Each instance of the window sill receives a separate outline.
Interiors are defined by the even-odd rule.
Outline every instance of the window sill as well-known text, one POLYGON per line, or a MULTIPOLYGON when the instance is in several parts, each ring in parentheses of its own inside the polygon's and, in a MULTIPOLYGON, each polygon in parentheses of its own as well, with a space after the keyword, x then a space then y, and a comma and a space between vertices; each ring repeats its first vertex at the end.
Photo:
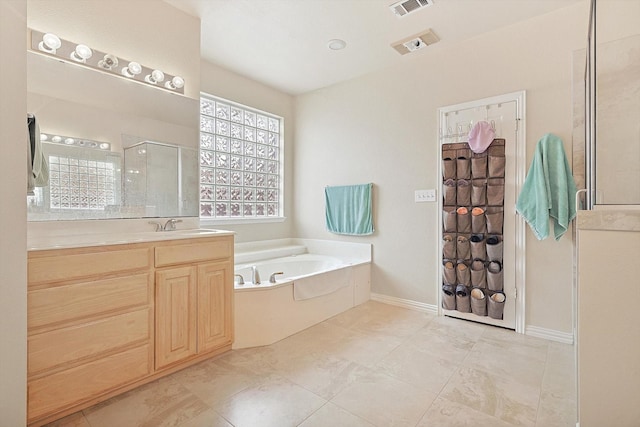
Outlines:
POLYGON ((257 218, 248 218, 238 217, 240 218, 216 219, 204 219, 200 218, 200 227, 214 226, 237 225, 255 224, 268 223, 281 223, 285 221, 287 217, 279 217, 257 218))

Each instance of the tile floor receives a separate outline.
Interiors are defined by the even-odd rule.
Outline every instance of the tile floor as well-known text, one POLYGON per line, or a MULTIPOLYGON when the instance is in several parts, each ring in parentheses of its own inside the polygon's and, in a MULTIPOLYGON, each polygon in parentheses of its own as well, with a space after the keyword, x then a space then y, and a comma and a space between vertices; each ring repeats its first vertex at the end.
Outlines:
POLYGON ((406 309, 371 301, 270 346, 231 351, 50 424, 57 427, 127 427, 140 426, 223 427, 237 426, 260 427, 277 426, 324 427, 453 426, 496 427, 519 426, 546 427, 575 427, 575 407, 573 346, 566 345, 516 334, 512 331, 406 309))

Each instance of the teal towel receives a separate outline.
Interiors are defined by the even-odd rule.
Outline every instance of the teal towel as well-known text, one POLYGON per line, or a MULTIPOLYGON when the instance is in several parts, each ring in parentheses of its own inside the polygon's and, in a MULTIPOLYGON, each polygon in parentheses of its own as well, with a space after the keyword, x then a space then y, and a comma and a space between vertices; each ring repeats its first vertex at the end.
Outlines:
POLYGON ((334 186, 325 188, 326 225, 328 230, 333 233, 351 235, 369 235, 373 233, 372 206, 372 184, 360 184, 362 185, 334 186))
POLYGON ((559 240, 566 231, 571 220, 576 216, 575 196, 577 189, 565 153, 562 140, 553 134, 545 134, 537 144, 535 154, 524 184, 516 204, 516 210, 527 222, 538 239, 542 240, 549 236, 549 223, 551 218, 554 222, 554 232, 555 240, 559 240))

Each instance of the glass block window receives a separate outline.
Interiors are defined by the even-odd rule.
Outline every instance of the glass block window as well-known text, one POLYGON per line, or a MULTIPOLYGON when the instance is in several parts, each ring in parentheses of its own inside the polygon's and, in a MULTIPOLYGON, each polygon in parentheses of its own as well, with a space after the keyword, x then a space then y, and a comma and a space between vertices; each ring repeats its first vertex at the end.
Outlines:
POLYGON ((114 205, 116 201, 116 181, 115 174, 118 173, 114 164, 110 162, 59 156, 49 156, 49 167, 50 171, 49 188, 50 209, 100 210, 104 210, 107 205, 114 205))
POLYGON ((273 115, 206 94, 201 94, 200 123, 200 217, 204 219, 216 219, 241 218, 250 219, 282 216, 282 173, 283 119, 273 115))

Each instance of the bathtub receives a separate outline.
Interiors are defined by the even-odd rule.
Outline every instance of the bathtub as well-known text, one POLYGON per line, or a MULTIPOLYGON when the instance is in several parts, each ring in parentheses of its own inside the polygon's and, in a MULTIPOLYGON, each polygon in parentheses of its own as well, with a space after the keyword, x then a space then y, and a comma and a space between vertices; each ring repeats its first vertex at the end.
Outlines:
POLYGON ((302 239, 280 239, 278 240, 236 244, 234 274, 242 276, 244 284, 239 284, 239 276, 235 279, 234 308, 235 336, 233 348, 237 349, 271 344, 334 316, 370 299, 370 279, 371 245, 365 244, 302 239), (253 283, 252 274, 254 266, 259 272, 261 283, 253 283), (270 282, 270 275, 280 272, 284 274, 274 276, 275 283, 270 282))

